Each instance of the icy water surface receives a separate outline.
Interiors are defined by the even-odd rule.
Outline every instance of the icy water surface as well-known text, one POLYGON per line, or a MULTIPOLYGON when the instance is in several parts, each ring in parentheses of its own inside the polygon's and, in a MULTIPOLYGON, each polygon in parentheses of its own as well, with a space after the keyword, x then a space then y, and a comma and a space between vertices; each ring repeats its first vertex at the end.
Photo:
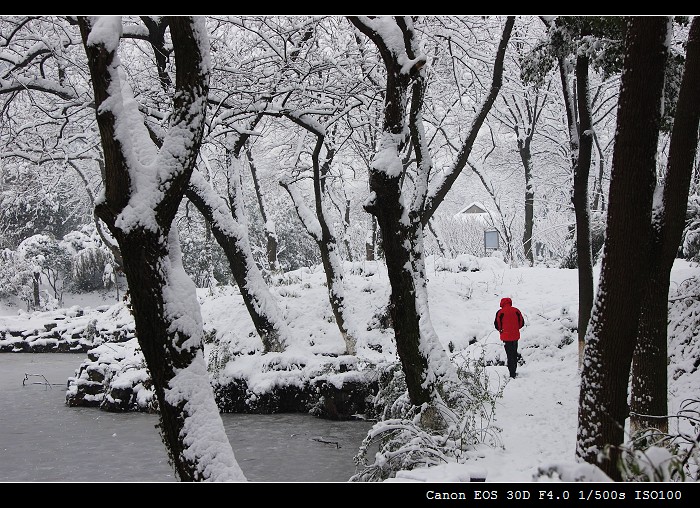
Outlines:
MULTIPOLYGON (((66 382, 85 358, 85 354, 62 354, 2 353, 0 357, 0 482, 175 482, 164 447, 156 430, 157 416, 139 413, 108 413, 95 408, 71 408, 65 405, 66 382)), ((248 480, 255 482, 346 482, 355 472, 353 457, 372 423, 359 421, 338 422, 319 419, 305 414, 259 415, 223 414, 223 420, 237 460, 248 480)))

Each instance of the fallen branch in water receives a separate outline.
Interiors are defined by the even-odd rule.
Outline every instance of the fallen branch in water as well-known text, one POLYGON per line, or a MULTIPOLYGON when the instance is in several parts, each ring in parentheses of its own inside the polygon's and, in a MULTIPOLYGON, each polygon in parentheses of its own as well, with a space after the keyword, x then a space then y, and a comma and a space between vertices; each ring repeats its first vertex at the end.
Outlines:
POLYGON ((338 450, 341 447, 338 441, 333 441, 320 437, 314 437, 310 439, 321 443, 335 445, 338 450))

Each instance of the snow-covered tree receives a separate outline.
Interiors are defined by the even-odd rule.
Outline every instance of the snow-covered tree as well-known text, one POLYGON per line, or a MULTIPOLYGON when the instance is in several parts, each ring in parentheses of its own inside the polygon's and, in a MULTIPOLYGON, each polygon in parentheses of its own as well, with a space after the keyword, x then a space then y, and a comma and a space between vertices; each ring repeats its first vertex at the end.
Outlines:
POLYGON ((204 126, 210 66, 208 38, 204 19, 174 16, 167 18, 175 61, 174 93, 166 133, 159 148, 151 139, 121 63, 119 48, 123 27, 121 17, 80 17, 78 21, 92 79, 96 114, 105 161, 105 190, 96 207, 96 212, 107 225, 119 244, 128 281, 137 337, 153 382, 159 408, 161 435, 178 478, 183 481, 228 481, 245 479, 228 441, 209 380, 202 344, 202 320, 194 285, 183 269, 177 230, 173 221, 195 166, 204 126))
POLYGON ((376 45, 386 70, 386 81, 382 129, 370 169, 370 195, 364 208, 376 217, 380 228, 391 288, 390 309, 398 352, 405 376, 410 402, 415 406, 427 405, 423 423, 430 428, 443 426, 438 407, 455 393, 449 387, 459 381, 430 322, 423 248, 424 228, 466 164, 478 132, 501 87, 504 54, 514 23, 514 17, 506 19, 495 62, 492 82, 479 108, 454 163, 433 189, 429 189, 429 176, 434 166, 428 148, 422 116, 425 95, 428 84, 426 66, 429 57, 423 53, 412 19, 408 17, 351 17, 350 21, 376 45), (407 174, 401 155, 408 146, 415 161, 415 174, 411 175, 412 187, 402 188, 407 174))

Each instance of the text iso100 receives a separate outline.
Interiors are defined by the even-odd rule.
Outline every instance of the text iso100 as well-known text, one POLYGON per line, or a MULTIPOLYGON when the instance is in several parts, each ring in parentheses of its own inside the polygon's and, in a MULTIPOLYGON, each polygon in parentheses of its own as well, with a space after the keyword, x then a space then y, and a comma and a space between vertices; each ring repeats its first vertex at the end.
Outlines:
POLYGON ((680 500, 682 496, 681 490, 634 490, 634 500, 680 500))

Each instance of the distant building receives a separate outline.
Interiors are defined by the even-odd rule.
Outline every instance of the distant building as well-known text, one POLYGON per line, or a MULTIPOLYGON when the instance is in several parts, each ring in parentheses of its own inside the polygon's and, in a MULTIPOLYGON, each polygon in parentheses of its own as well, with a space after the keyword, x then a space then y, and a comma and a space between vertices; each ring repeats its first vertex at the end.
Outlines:
POLYGON ((487 256, 494 251, 499 249, 499 233, 493 226, 493 222, 491 217, 485 206, 479 202, 473 202, 467 205, 454 215, 454 218, 464 224, 470 232, 471 235, 477 234, 478 236, 472 240, 478 242, 468 251, 480 256, 487 256))
POLYGON ((479 224, 486 225, 489 221, 489 214, 484 205, 479 202, 472 202, 456 213, 454 217, 458 219, 469 220, 473 220, 479 224))

